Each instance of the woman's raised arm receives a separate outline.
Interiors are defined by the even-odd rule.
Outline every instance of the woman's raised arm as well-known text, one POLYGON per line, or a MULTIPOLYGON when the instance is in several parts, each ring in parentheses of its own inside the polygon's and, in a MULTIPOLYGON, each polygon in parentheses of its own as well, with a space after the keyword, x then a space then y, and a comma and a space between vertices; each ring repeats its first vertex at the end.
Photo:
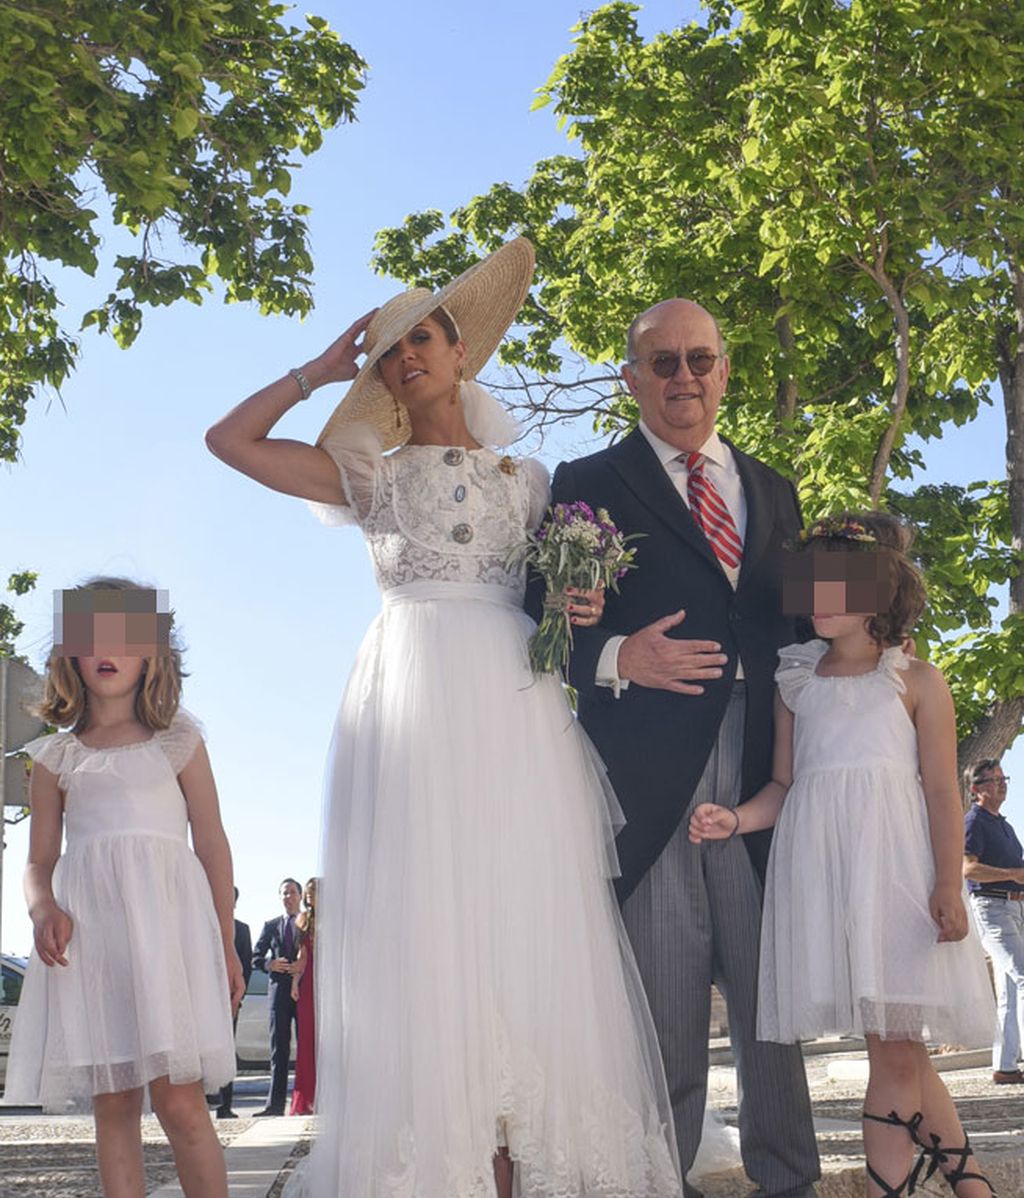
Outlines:
MULTIPOLYGON (((322 449, 304 442, 281 438, 269 438, 268 434, 286 412, 305 397, 303 383, 290 373, 246 398, 207 431, 206 444, 213 453, 227 464, 272 489, 313 501, 332 504, 345 504, 337 468, 330 456, 322 449)), ((307 384, 310 393, 326 383, 350 380, 358 373, 356 359, 362 351, 361 337, 373 315, 372 310, 355 322, 319 356, 297 370, 307 384)))

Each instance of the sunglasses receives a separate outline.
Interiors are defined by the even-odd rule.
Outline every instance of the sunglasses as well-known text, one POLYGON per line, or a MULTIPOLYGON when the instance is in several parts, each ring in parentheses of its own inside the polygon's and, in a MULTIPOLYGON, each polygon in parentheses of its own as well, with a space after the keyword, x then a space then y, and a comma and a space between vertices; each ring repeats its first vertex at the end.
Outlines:
POLYGON ((991 776, 975 779, 973 784, 977 786, 992 783, 998 785, 1005 785, 1009 783, 1010 779, 1010 775, 1004 775, 1001 777, 991 776))
POLYGON ((643 364, 648 366, 654 375, 663 379, 669 379, 676 374, 684 358, 691 373, 696 376, 704 376, 710 373, 719 359, 719 355, 706 350, 694 350, 683 355, 678 353, 660 352, 645 358, 632 359, 633 364, 643 364))

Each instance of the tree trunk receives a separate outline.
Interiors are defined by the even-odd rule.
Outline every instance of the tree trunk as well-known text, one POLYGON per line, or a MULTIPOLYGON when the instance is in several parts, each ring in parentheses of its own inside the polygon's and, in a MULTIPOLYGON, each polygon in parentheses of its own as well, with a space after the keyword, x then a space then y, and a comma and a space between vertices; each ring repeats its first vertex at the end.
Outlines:
MULTIPOLYGON (((1011 523, 1012 547, 1019 553, 1024 545, 1024 271, 1018 255, 1012 255, 1008 264, 1014 291, 1015 327, 1005 325, 997 330, 996 349, 999 375, 1003 396, 1007 432, 1006 447, 1006 465, 1011 523)), ((1024 695, 997 700, 973 733, 958 745, 958 760, 962 769, 981 758, 1000 758, 1017 738, 1024 720, 1024 695)), ((1020 566, 1009 582, 1008 608, 1011 615, 1024 611, 1024 567, 1020 566)))
POLYGON ((895 328, 895 351, 897 375, 890 406, 890 421, 880 440, 872 463, 869 491, 872 506, 877 508, 885 487, 887 471, 898 432, 906 411, 909 392, 909 376, 910 328, 909 315, 902 296, 886 272, 883 263, 873 267, 860 262, 862 269, 866 269, 882 291, 892 311, 895 328))
POLYGON ((781 296, 776 296, 777 313, 774 324, 776 334, 782 351, 784 375, 777 383, 775 408, 777 431, 780 437, 785 436, 791 432, 796 413, 799 393, 797 384, 791 373, 792 358, 795 348, 795 339, 788 314, 779 311, 785 303, 781 296))

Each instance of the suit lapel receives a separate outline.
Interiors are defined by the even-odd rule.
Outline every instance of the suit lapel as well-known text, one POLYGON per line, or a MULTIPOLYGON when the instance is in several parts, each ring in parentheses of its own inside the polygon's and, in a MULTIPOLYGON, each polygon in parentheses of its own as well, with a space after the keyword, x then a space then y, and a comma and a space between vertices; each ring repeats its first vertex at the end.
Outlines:
MULTIPOLYGON (((643 433, 637 429, 607 450, 609 463, 619 475, 623 482, 649 511, 692 549, 704 558, 726 579, 718 559, 643 433)), ((617 514, 611 512, 614 521, 617 514)))
POLYGON ((738 587, 742 587, 756 567, 768 544, 775 521, 774 495, 761 471, 756 468, 752 459, 740 451, 730 442, 722 438, 729 445, 735 460, 743 488, 746 508, 746 527, 738 587))

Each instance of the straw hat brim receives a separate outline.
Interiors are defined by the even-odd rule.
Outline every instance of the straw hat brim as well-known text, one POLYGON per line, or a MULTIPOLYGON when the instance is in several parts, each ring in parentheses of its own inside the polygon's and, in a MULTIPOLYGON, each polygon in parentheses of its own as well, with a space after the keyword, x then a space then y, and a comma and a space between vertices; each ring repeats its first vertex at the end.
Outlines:
POLYGON ((381 356, 440 306, 444 306, 457 324, 466 353, 462 377, 472 380, 494 353, 523 304, 532 281, 535 258, 532 244, 522 236, 509 242, 475 264, 437 293, 418 287, 394 296, 376 312, 366 331, 364 343, 366 357, 351 386, 326 423, 316 442, 321 446, 338 427, 356 422, 373 426, 385 451, 405 443, 410 434, 409 417, 403 405, 396 405, 375 367, 381 356))

